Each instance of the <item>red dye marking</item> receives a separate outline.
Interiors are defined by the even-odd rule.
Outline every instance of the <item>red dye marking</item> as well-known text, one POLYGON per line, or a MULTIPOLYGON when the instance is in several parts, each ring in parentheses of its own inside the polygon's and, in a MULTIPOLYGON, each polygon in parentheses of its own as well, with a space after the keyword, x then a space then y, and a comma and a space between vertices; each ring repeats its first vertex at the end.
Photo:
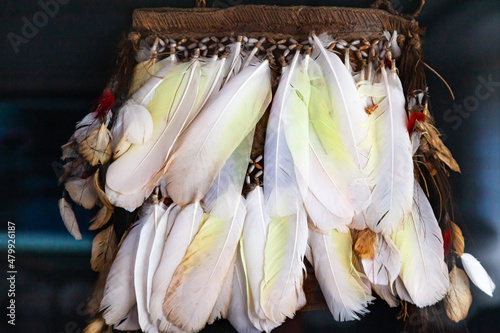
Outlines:
POLYGON ((391 68, 391 62, 387 57, 384 59, 384 63, 386 67, 391 68))
POLYGON ((413 131, 414 127, 416 121, 425 121, 426 117, 425 114, 417 112, 415 112, 411 114, 407 129, 409 134, 411 135, 413 131))
POLYGON ((442 231, 443 239, 443 244, 444 251, 445 257, 449 252, 451 244, 451 230, 444 230, 442 231))
POLYGON ((113 106, 115 101, 115 97, 114 96, 110 90, 106 89, 94 104, 95 109, 94 114, 96 115, 95 118, 102 118, 106 116, 113 106))

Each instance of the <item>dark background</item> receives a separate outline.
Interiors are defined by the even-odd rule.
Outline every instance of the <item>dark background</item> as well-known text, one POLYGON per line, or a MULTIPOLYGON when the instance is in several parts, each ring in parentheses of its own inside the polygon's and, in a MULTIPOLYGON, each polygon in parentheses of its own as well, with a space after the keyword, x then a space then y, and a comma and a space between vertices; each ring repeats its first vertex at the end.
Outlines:
MULTIPOLYGON (((120 38, 130 29, 133 8, 159 6, 192 7, 194 1, 93 1, 62 0, 57 12, 15 51, 7 35, 13 33, 22 36, 23 16, 30 21, 42 9, 36 0, 1 1, 0 8, 0 215, 2 253, 6 253, 6 225, 9 220, 16 224, 17 250, 17 283, 16 292, 17 320, 15 329, 6 324, 5 310, 1 310, 0 332, 82 332, 88 317, 83 310, 95 279, 89 264, 92 234, 85 230, 90 213, 78 210, 77 214, 84 237, 83 241, 76 241, 66 232, 59 215, 57 203, 62 191, 56 177, 61 145, 71 136, 76 122, 86 114, 92 101, 100 94, 113 70, 120 38)), ((429 71, 427 75, 433 112, 437 125, 445 135, 445 142, 462 168, 462 173, 450 176, 456 205, 456 221, 463 226, 467 251, 479 258, 496 283, 500 286, 500 199, 500 5, 497 0, 479 1, 434 0, 426 4, 418 20, 428 30, 424 40, 425 61, 445 78, 453 90, 456 100, 452 100, 443 82, 429 71), (490 91, 480 88, 483 80, 493 81, 490 91)), ((394 320, 398 312, 377 301, 365 319, 355 323, 336 324, 326 310, 302 314, 284 332, 364 331, 381 332, 401 332, 404 328, 394 320)), ((458 325, 445 327, 446 331, 495 332, 493 324, 500 315, 500 295, 497 290, 491 299, 471 285, 474 300, 467 321, 458 325)), ((372 1, 259 1, 221 0, 214 3, 218 8, 242 4, 257 4, 368 7, 372 1)), ((0 309, 7 307, 6 273, 0 273, 0 309)), ((413 12, 416 2, 392 0, 393 7, 403 12, 413 12)), ((211 330, 217 332, 230 331, 226 326, 220 324, 211 330)), ((2 268, 6 267, 6 254, 0 258, 2 268)))

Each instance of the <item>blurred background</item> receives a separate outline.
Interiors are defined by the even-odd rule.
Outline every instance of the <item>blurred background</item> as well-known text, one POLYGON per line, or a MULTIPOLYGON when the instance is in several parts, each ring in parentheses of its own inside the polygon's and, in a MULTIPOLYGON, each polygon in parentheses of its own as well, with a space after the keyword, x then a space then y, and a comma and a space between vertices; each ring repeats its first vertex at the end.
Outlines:
MULTIPOLYGON (((56 181, 60 163, 60 146, 67 142, 74 130, 75 123, 88 113, 91 104, 99 95, 113 71, 120 38, 130 30, 133 9, 141 7, 192 7, 195 1, 149 0, 96 1, 57 0, 60 7, 44 19, 39 13, 50 0, 2 0, 0 7, 0 194, 0 245, 2 249, 0 289, 0 309, 7 308, 7 221, 16 223, 16 266, 17 270, 16 303, 17 318, 15 327, 6 324, 5 310, 1 311, 0 332, 82 332, 89 318, 84 311, 96 277, 89 265, 92 234, 85 229, 92 214, 75 208, 84 240, 76 241, 67 233, 59 215, 57 202, 63 192, 56 181), (38 20, 40 27, 33 31, 23 31, 26 20, 38 20)), ((463 173, 450 175, 455 202, 456 221, 463 227, 467 251, 480 259, 496 284, 500 284, 500 7, 497 0, 472 1, 434 0, 425 5, 418 21, 428 31, 424 37, 424 60, 445 78, 455 94, 454 100, 441 80, 429 70, 427 76, 433 113, 437 126, 444 135, 444 141, 460 165, 463 173)), ((372 313, 356 323, 335 323, 327 310, 301 314, 281 332, 356 332, 368 330, 372 332, 402 332, 405 328, 395 318, 399 310, 390 309, 380 301, 370 308, 372 313)), ((471 285, 473 302, 467 321, 443 329, 452 332, 491 332, 500 313, 500 290, 490 298, 471 285)), ((265 1, 218 0, 207 1, 207 5, 222 8, 242 4, 257 4, 368 7, 373 1, 265 1)), ((392 0, 393 8, 405 13, 413 12, 417 5, 415 1, 392 0)), ((211 332, 233 332, 225 323, 218 323, 211 332)))

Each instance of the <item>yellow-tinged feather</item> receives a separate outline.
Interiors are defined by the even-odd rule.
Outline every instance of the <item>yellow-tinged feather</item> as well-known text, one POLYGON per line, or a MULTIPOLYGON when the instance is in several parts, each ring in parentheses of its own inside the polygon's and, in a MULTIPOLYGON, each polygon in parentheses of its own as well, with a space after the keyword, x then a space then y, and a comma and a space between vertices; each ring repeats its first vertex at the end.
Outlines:
POLYGON ((112 203, 129 210, 133 210, 142 204, 145 198, 150 195, 159 179, 159 174, 177 139, 185 125, 194 104, 198 90, 198 86, 200 75, 200 67, 199 60, 193 60, 192 62, 181 64, 170 70, 158 88, 148 108, 153 120, 153 133, 151 139, 143 144, 132 145, 127 152, 114 161, 108 169, 106 180, 106 193, 112 203))
POLYGON ((309 234, 309 245, 311 248, 313 260, 313 264, 316 276, 328 306, 335 320, 342 321, 359 319, 359 315, 363 315, 369 312, 366 307, 373 299, 370 293, 370 286, 363 280, 367 278, 361 273, 357 271, 352 262, 352 241, 350 233, 341 233, 334 229, 328 235, 324 235, 311 230, 309 234))
POLYGON ((140 63, 136 65, 134 69, 134 73, 132 77, 131 84, 129 92, 129 95, 132 95, 138 90, 151 78, 163 67, 164 63, 155 61, 157 59, 152 59, 140 63))
POLYGON ((289 216, 272 218, 269 223, 267 238, 264 257, 264 278, 261 284, 261 306, 267 317, 272 321, 277 323, 281 323, 285 321, 286 317, 293 318, 296 311, 305 305, 305 296, 302 289, 303 283, 303 275, 305 268, 303 261, 306 250, 308 233, 306 215, 304 210, 300 209, 297 214, 289 216))
POLYGON ((221 290, 232 261, 242 229, 246 212, 243 202, 239 202, 233 211, 233 217, 229 219, 209 215, 187 250, 185 257, 176 270, 167 291, 163 307, 165 317, 176 326, 186 331, 197 331, 202 329, 208 321, 221 290))
POLYGON ((271 99, 270 69, 267 60, 257 66, 249 67, 233 78, 218 94, 216 98, 209 102, 182 135, 178 145, 167 166, 166 175, 167 190, 173 201, 182 206, 202 199, 205 195, 227 159, 243 140, 253 129, 267 107, 271 99))
MULTIPOLYGON (((444 261, 443 240, 441 230, 435 217, 431 206, 422 189, 419 184, 415 182, 412 211, 406 220, 403 228, 390 236, 400 251, 401 257, 401 267, 400 276, 408 295, 416 306, 422 307, 431 305, 441 300, 444 296, 449 285, 448 274, 448 269, 444 261)), ((399 294, 404 293, 396 284, 396 289, 399 294)))
POLYGON ((412 203, 414 171, 413 172, 412 146, 407 129, 408 120, 405 108, 405 99, 401 83, 396 73, 392 71, 388 74, 382 66, 381 71, 387 95, 376 110, 370 117, 370 131, 373 131, 373 143, 368 164, 365 171, 369 178, 369 182, 373 189, 371 203, 363 214, 368 227, 377 233, 382 233, 388 235, 400 229, 411 210, 412 203))

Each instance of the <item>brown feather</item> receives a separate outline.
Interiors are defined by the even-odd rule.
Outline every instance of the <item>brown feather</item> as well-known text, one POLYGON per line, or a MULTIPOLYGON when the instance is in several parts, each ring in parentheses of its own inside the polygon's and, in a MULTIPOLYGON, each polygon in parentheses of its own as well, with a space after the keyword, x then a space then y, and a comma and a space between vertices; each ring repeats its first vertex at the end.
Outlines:
POLYGON ((449 275, 450 285, 447 294, 444 299, 444 306, 448 317, 455 322, 458 322, 466 318, 472 301, 472 296, 470 291, 468 278, 465 272, 461 269, 455 266, 449 275))
POLYGON ((456 252, 457 252, 458 256, 462 256, 463 252, 464 254, 464 249, 465 245, 464 238, 461 229, 454 223, 450 221, 451 226, 452 238, 452 245, 456 252))
POLYGON ((361 259, 374 259, 376 252, 376 233, 367 228, 358 232, 354 246, 354 249, 361 259))
POLYGON ((94 238, 92 245, 91 266, 93 270, 98 272, 103 271, 106 267, 110 265, 115 254, 115 251, 117 247, 117 241, 113 226, 110 226, 96 235, 94 238))
POLYGON ((106 163, 111 159, 112 152, 111 141, 111 133, 104 124, 101 124, 100 128, 94 130, 90 134, 86 139, 81 142, 79 146, 82 156, 93 166, 106 163))
POLYGON ((87 209, 90 209, 94 207, 97 201, 98 197, 96 190, 93 183, 92 178, 83 179, 78 177, 74 177, 67 180, 64 185, 66 190, 69 194, 72 200, 76 203, 82 206, 87 209))
POLYGON ((106 225, 106 224, 110 219, 113 214, 113 209, 108 208, 107 206, 103 206, 98 212, 96 216, 90 221, 91 225, 89 226, 89 230, 96 230, 101 228, 106 225))
POLYGON ((94 175, 93 176, 93 182, 97 195, 99 199, 105 207, 106 206, 111 212, 112 213, 114 209, 114 208, 111 204, 107 196, 102 188, 100 180, 100 169, 97 169, 94 175))

